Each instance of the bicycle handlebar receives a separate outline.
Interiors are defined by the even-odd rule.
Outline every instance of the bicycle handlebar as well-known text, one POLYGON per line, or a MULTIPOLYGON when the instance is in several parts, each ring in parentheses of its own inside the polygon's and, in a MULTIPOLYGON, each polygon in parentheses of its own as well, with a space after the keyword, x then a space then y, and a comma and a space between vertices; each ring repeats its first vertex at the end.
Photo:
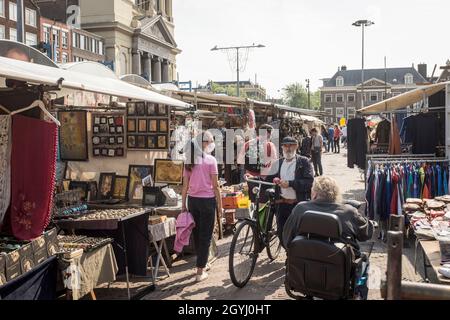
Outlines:
POLYGON ((248 182, 249 182, 262 185, 272 186, 276 186, 276 184, 272 183, 259 180, 247 179, 245 180, 248 182))

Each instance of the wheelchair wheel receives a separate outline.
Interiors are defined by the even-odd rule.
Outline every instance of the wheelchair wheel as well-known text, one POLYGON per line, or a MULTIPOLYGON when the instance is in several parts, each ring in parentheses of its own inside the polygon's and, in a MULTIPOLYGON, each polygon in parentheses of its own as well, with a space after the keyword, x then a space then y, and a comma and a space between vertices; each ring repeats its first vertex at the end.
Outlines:
POLYGON ((269 259, 273 261, 274 260, 278 257, 281 250, 281 243, 278 236, 278 231, 276 218, 273 212, 273 210, 270 214, 268 224, 267 222, 266 241, 266 248, 269 259))
POLYGON ((233 237, 230 249, 229 262, 229 272, 232 283, 237 287, 241 288, 245 286, 251 278, 256 262, 258 254, 258 248, 256 248, 258 234, 257 236, 255 223, 250 221, 245 221, 239 225, 233 237))

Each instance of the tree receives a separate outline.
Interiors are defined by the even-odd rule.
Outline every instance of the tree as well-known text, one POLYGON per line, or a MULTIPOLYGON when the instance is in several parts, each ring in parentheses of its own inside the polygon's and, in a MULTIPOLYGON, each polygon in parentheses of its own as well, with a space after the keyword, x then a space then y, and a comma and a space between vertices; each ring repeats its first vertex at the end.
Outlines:
MULTIPOLYGON (((232 85, 222 86, 214 82, 211 82, 210 86, 211 88, 211 92, 215 94, 225 94, 229 96, 237 96, 237 90, 236 85, 232 85)), ((240 97, 247 98, 246 92, 245 92, 242 90, 240 90, 240 97)))
MULTIPOLYGON (((306 88, 300 83, 296 82, 297 83, 292 83, 283 88, 283 103, 292 107, 307 109, 308 107, 308 93, 306 88)), ((310 92, 310 101, 311 109, 320 109, 320 91, 310 92)))

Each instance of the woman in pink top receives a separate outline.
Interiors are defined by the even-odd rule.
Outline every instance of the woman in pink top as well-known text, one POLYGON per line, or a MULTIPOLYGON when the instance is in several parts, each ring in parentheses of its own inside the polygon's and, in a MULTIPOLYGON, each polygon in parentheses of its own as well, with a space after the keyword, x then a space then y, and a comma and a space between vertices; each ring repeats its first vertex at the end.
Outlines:
POLYGON ((218 180, 218 168, 216 159, 211 154, 215 147, 213 135, 209 132, 199 135, 191 141, 190 149, 188 155, 188 160, 185 169, 182 193, 182 211, 186 212, 186 200, 188 200, 188 208, 194 219, 196 225, 193 230, 194 242, 197 253, 197 272, 196 281, 200 281, 205 280, 208 276, 204 269, 207 267, 208 256, 214 228, 216 208, 222 213, 222 207, 220 190, 218 180))

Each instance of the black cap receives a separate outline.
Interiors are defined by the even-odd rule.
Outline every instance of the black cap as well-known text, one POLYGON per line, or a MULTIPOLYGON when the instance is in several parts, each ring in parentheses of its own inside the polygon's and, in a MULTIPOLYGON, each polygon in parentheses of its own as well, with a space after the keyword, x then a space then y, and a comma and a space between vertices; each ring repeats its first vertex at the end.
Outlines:
POLYGON ((289 145, 298 144, 298 142, 295 138, 291 137, 284 137, 282 141, 282 145, 289 145))

